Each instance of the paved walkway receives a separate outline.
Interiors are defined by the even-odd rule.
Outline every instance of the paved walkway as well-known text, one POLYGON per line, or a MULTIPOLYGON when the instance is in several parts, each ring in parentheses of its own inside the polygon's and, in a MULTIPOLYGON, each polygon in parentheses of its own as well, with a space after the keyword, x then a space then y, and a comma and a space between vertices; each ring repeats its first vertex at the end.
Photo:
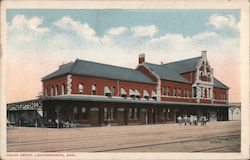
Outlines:
POLYGON ((50 129, 46 128, 28 128, 24 127, 8 128, 7 131, 7 152, 14 151, 20 152, 25 151, 33 152, 31 151, 48 152, 240 152, 240 121, 229 121, 227 122, 210 122, 205 126, 180 126, 177 124, 164 124, 150 125, 128 126, 103 127, 81 128, 50 129))

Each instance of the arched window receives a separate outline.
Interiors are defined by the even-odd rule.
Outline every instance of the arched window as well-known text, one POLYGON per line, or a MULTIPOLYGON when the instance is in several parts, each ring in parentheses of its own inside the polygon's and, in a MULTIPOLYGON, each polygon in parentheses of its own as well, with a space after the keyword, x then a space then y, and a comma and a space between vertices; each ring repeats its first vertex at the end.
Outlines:
POLYGON ((109 87, 105 86, 104 89, 104 95, 106 96, 110 96, 111 95, 111 91, 110 91, 109 87))
POLYGON ((177 91, 177 96, 181 96, 181 89, 179 87, 177 91))
POLYGON ((61 91, 61 95, 64 95, 65 93, 65 84, 62 84, 61 91))
POLYGON ((145 91, 144 89, 143 93, 143 97, 146 99, 149 99, 149 94, 146 89, 145 91))
POLYGON ((126 92, 124 88, 121 88, 120 90, 120 94, 122 97, 126 97, 126 92))
POLYGON ((178 95, 176 93, 176 88, 174 88, 173 91, 173 96, 174 96, 178 95))
POLYGON ((140 93, 136 88, 134 92, 136 97, 136 98, 140 98, 141 97, 140 93))
POLYGON ((135 92, 131 89, 129 89, 129 96, 133 98, 135 97, 135 92))
POLYGON ((111 87, 111 96, 115 96, 115 87, 111 87))
POLYGON ((94 84, 92 84, 92 93, 90 94, 95 95, 96 95, 96 85, 94 84))
POLYGON ((48 95, 48 89, 46 87, 44 91, 44 96, 47 97, 48 95))
POLYGON ((187 97, 187 90, 185 88, 183 91, 183 96, 186 97, 187 97))
POLYGON ((52 84, 51 89, 51 96, 55 95, 53 94, 54 92, 54 88, 52 84))
POLYGON ((190 92, 189 88, 186 92, 188 98, 190 96, 190 92))
POLYGON ((163 95, 168 95, 168 88, 164 86, 163 89, 163 95))
POLYGON ((78 94, 83 94, 83 85, 84 84, 80 83, 78 85, 78 94))
POLYGON ((55 90, 55 96, 59 95, 58 94, 58 85, 56 85, 55 90))

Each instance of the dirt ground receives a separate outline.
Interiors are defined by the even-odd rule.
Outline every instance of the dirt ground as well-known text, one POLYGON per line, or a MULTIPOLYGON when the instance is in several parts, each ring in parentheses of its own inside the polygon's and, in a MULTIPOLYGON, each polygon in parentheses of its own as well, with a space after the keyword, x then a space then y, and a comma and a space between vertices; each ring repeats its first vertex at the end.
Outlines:
POLYGON ((7 151, 10 152, 240 152, 240 121, 228 121, 226 122, 208 122, 206 126, 180 126, 177 124, 164 124, 148 125, 126 126, 97 127, 81 128, 71 128, 57 129, 41 128, 13 127, 7 129, 7 151))

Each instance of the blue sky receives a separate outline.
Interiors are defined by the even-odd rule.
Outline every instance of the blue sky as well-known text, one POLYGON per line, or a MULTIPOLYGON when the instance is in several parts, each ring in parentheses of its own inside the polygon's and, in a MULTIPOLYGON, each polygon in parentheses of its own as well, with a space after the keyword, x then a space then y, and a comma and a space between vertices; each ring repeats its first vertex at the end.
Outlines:
POLYGON ((13 101, 31 99, 41 91, 41 78, 57 69, 59 65, 78 59, 86 60, 125 67, 136 68, 138 61, 138 54, 145 53, 147 62, 159 64, 200 56, 202 50, 207 50, 207 57, 214 71, 215 77, 223 82, 230 87, 231 101, 239 101, 240 97, 240 83, 238 79, 240 72, 240 46, 239 42, 240 36, 240 10, 221 9, 215 10, 200 10, 196 9, 192 10, 186 9, 171 10, 167 9, 163 10, 156 10, 100 9, 8 9, 6 14, 7 22, 6 44, 7 54, 7 101, 13 101))
POLYGON ((112 27, 124 26, 128 28, 132 26, 141 25, 145 26, 155 24, 159 29, 158 35, 162 35, 167 32, 172 33, 179 33, 185 36, 191 36, 201 32, 214 30, 212 26, 207 26, 206 23, 211 15, 216 13, 223 16, 230 15, 234 15, 238 22, 240 18, 240 14, 239 10, 213 10, 175 10, 136 10, 114 9, 104 9, 100 10, 92 9, 71 10, 65 9, 55 9, 57 10, 49 9, 7 9, 7 22, 11 22, 14 16, 18 15, 24 15, 29 18, 36 16, 44 18, 44 22, 42 26, 46 26, 51 27, 54 21, 61 19, 64 16, 71 16, 74 20, 87 23, 93 28, 94 28, 98 36, 103 36, 105 31, 112 27))

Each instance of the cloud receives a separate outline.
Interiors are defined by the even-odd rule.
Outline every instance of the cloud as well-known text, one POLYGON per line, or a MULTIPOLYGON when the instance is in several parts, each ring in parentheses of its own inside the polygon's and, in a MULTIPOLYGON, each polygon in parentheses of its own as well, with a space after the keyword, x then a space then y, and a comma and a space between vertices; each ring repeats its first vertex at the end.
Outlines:
POLYGON ((238 30, 238 24, 236 18, 232 15, 228 15, 224 16, 216 14, 212 14, 209 18, 209 22, 208 20, 207 25, 211 25, 215 27, 215 29, 222 29, 226 27, 227 27, 238 30))
POLYGON ((121 35, 127 31, 128 29, 125 27, 121 26, 119 27, 114 27, 110 28, 107 32, 107 34, 113 36, 117 36, 121 35))
POLYGON ((85 23, 82 24, 81 22, 77 21, 76 21, 69 16, 65 16, 61 18, 61 19, 54 23, 54 25, 55 25, 61 29, 65 30, 69 30, 74 31, 78 34, 82 36, 85 39, 92 42, 98 42, 99 40, 99 39, 96 35, 96 33, 94 29, 89 26, 89 24, 85 23))
POLYGON ((15 16, 11 22, 10 27, 9 25, 9 30, 16 31, 24 30, 28 30, 38 33, 45 33, 49 32, 49 29, 46 27, 40 27, 43 23, 43 18, 37 17, 33 17, 29 19, 27 19, 27 17, 23 15, 18 15, 16 16, 15 16))
POLYGON ((130 29, 134 36, 137 37, 152 37, 157 33, 158 33, 159 30, 158 29, 155 25, 151 25, 149 26, 141 26, 131 27, 131 29, 130 29))
MULTIPOLYGON (((54 22, 52 28, 42 27, 44 18, 38 17, 27 18, 23 15, 16 15, 13 19, 8 27, 7 40, 7 50, 8 54, 7 63, 7 86, 9 86, 7 98, 12 101, 29 99, 37 95, 35 92, 41 91, 40 78, 57 69, 59 65, 64 62, 73 61, 77 58, 87 60, 103 63, 121 66, 135 68, 137 64, 137 57, 139 53, 146 53, 146 61, 158 64, 162 61, 167 62, 188 58, 200 55, 200 50, 207 50, 210 63, 214 67, 217 78, 222 80, 226 77, 226 83, 231 89, 233 93, 238 93, 238 90, 233 88, 234 84, 231 82, 237 82, 237 74, 230 74, 233 67, 233 73, 240 73, 238 64, 239 42, 239 37, 227 37, 221 36, 217 29, 214 31, 206 31, 189 36, 185 36, 182 34, 166 33, 157 37, 156 35, 159 31, 155 25, 145 26, 132 26, 129 28, 122 26, 109 28, 102 37, 97 35, 95 29, 91 27, 88 23, 77 21, 71 17, 65 16, 54 22), (23 90, 27 89, 25 97, 19 94, 19 90, 23 90), (20 80, 17 85, 12 85, 15 78, 20 80), (28 88, 24 87, 26 83, 31 84, 28 88), (18 68, 22 68, 23 72, 19 72, 18 68)), ((236 94, 232 96, 235 100, 240 97, 236 94)))

